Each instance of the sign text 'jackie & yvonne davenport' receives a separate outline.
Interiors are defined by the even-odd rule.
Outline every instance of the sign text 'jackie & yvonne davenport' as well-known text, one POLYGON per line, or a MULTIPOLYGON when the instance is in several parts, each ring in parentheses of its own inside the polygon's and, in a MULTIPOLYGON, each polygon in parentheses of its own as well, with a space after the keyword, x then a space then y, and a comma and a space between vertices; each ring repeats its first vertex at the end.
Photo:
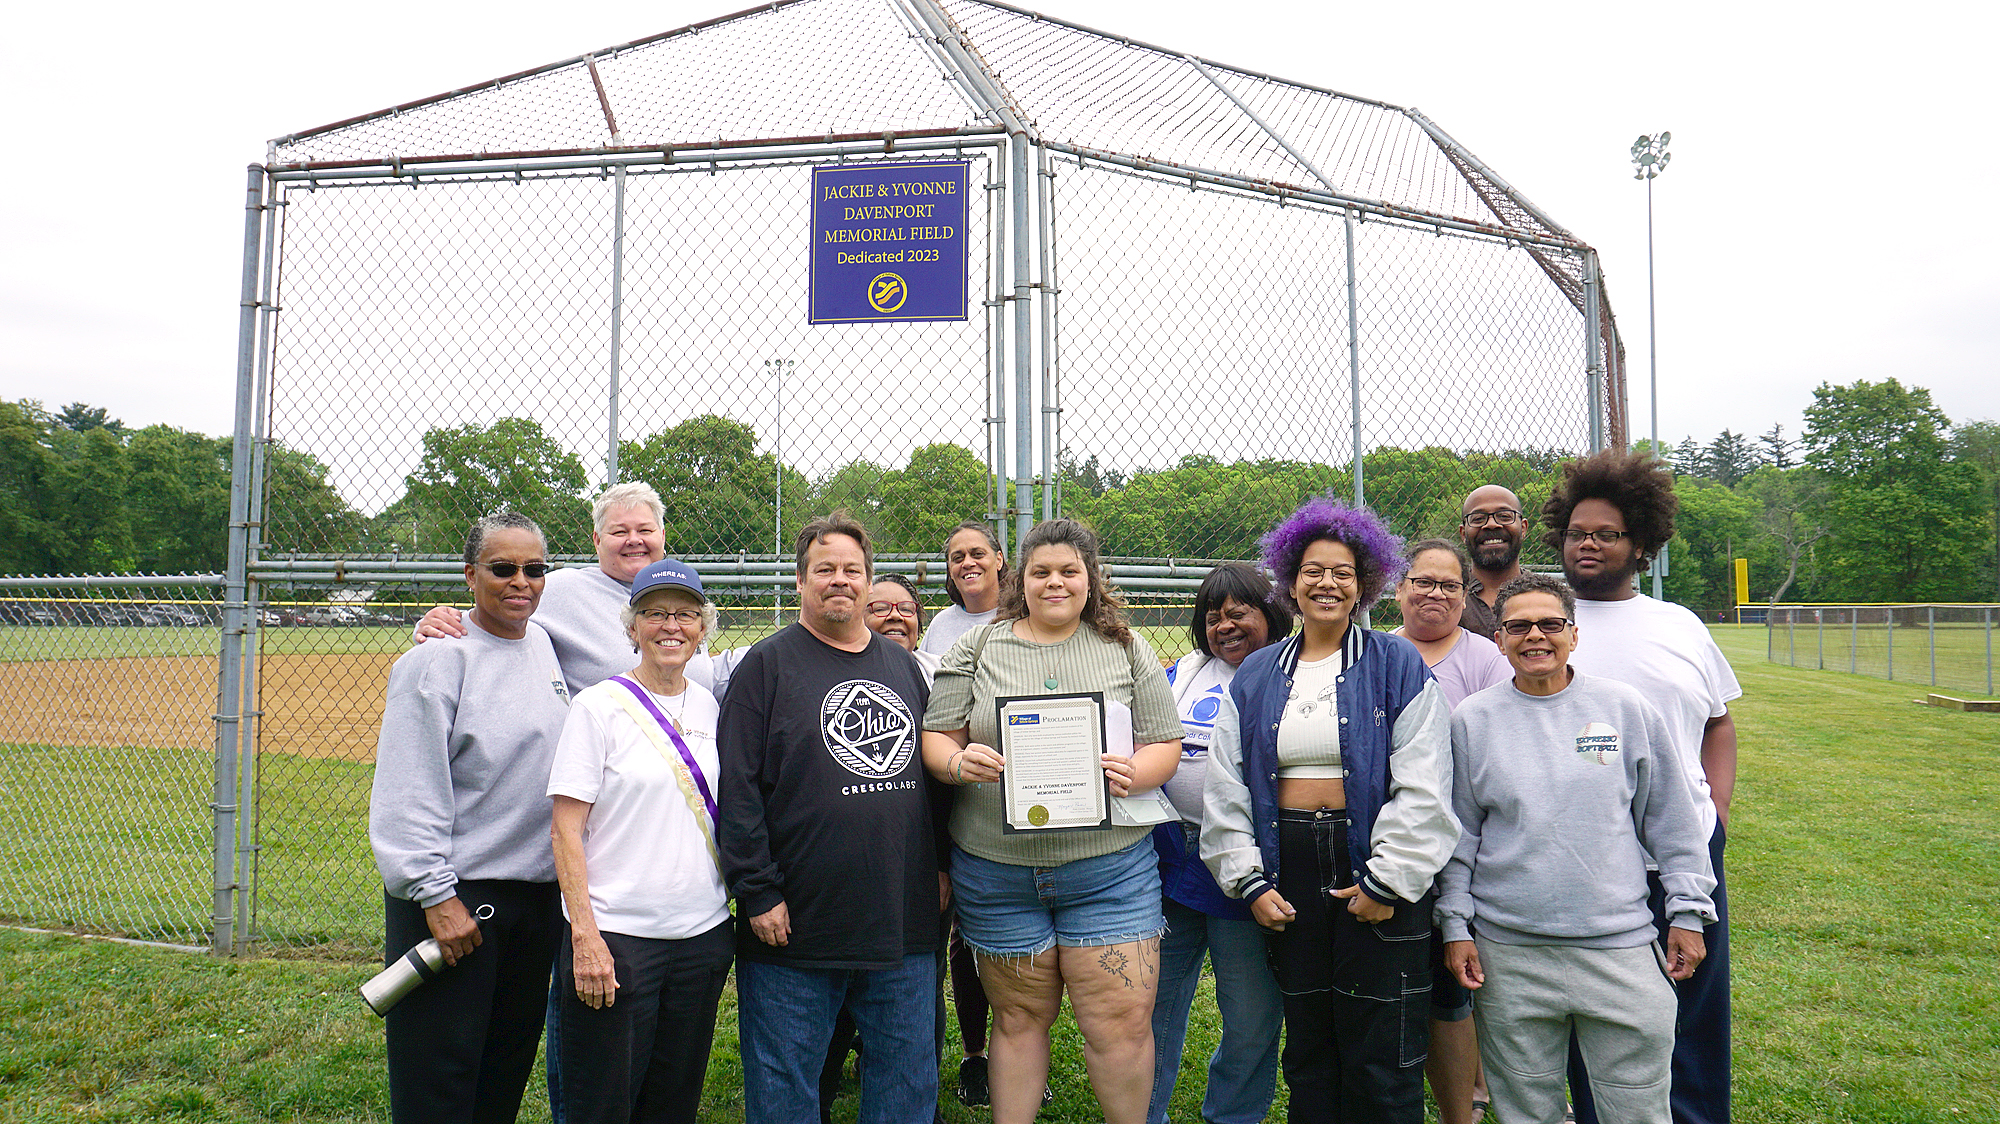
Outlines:
POLYGON ((966 251, 967 184, 969 161, 881 162, 824 166, 813 169, 809 321, 813 324, 967 320, 966 251))

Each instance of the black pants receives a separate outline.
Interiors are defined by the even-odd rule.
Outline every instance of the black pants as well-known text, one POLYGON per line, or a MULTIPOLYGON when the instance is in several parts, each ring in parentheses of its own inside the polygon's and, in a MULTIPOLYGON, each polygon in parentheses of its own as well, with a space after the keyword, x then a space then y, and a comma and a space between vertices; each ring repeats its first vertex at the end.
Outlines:
POLYGON ((1430 899, 1398 907, 1394 918, 1379 925, 1359 923, 1329 891, 1354 884, 1356 872, 1347 852, 1347 817, 1343 811, 1286 811, 1279 812, 1280 892, 1297 913, 1284 931, 1270 935, 1271 961, 1284 1001, 1286 1029, 1282 1066, 1289 1092, 1288 1122, 1301 1124, 1421 1124, 1423 1117, 1423 1069, 1428 1041, 1430 899))
POLYGON ((734 957, 733 921, 727 919, 704 933, 678 940, 644 938, 608 932, 601 934, 611 953, 618 987, 611 1007, 591 1008, 576 996, 573 947, 566 928, 555 967, 562 1000, 558 1011, 562 1109, 560 1118, 568 1124, 624 1124, 629 1121, 694 1122, 699 1112, 720 997, 734 957))
MULTIPOLYGON (((507 881, 466 881, 456 891, 469 912, 491 904, 494 916, 481 924, 482 942, 473 952, 409 994, 386 1017, 388 1069, 392 1118, 398 1124, 422 1124, 508 1122, 515 1120, 541 1035, 547 983, 562 925, 557 884, 507 881)), ((392 962, 431 935, 422 909, 413 902, 385 896, 385 963, 392 962)))

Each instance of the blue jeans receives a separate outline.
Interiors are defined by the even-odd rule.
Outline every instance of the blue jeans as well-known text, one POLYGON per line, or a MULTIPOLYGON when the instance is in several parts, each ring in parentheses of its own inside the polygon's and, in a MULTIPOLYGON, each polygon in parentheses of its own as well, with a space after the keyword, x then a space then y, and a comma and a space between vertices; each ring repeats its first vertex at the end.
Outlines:
POLYGON ((813 969, 739 959, 737 969, 739 1031, 748 1124, 801 1124, 819 1119, 819 1076, 841 1007, 847 1006, 866 1047, 861 1051, 859 1124, 931 1124, 938 1109, 938 1068, 933 1030, 939 985, 934 952, 907 955, 898 968, 874 970, 813 969))
POLYGON ((1021 866, 986 859, 954 847, 951 874, 959 927, 965 943, 985 957, 1032 957, 1052 947, 1091 947, 1149 940, 1162 934, 1161 896, 1156 853, 1148 835, 1117 851, 1047 867, 1021 866))
POLYGON ((1153 1015, 1156 1067, 1148 1120, 1153 1124, 1164 1124, 1182 1056, 1190 1008, 1196 992, 1205 952, 1215 971, 1217 1005, 1223 1021, 1223 1036, 1209 1061, 1201 1117, 1211 1124, 1255 1124, 1264 1120, 1274 1096, 1284 1004, 1268 964, 1264 931, 1255 921, 1214 918, 1168 899, 1163 902, 1169 929, 1162 941, 1160 982, 1153 1015))

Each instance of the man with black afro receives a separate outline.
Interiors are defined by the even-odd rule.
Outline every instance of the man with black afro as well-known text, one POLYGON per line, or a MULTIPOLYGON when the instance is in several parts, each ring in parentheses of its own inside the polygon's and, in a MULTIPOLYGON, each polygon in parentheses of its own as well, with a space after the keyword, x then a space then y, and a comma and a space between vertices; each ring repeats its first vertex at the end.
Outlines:
MULTIPOLYGON (((1635 580, 1672 537, 1678 505, 1672 475, 1662 461, 1650 455, 1606 451, 1561 465, 1561 479, 1542 511, 1545 543, 1560 551, 1564 573, 1576 595, 1576 625, 1592 641, 1579 646, 1572 664, 1586 673, 1622 681, 1639 689, 1666 717, 1706 831, 1716 884, 1713 897, 1719 919, 1704 930, 1707 958, 1679 990, 1678 1034, 1673 1061, 1672 1111, 1675 1124, 1725 1124, 1730 1118, 1730 1033, 1728 927, 1723 857, 1730 800, 1736 775, 1737 737, 1727 704, 1742 695, 1735 675, 1704 625, 1689 609, 1640 594, 1635 580)), ((1579 1063, 1572 1051, 1572 1085, 1580 1121, 1593 1121, 1587 1083, 1574 1080, 1579 1063)), ((1652 897, 1656 915, 1661 913, 1662 894, 1655 876, 1652 897)), ((1659 917, 1663 945, 1667 919, 1659 917)))

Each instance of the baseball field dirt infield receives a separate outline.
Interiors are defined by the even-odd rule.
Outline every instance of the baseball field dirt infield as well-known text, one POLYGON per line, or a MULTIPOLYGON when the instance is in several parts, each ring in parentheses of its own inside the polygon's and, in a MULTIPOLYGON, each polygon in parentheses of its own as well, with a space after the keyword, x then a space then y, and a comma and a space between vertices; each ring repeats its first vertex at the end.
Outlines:
MULTIPOLYGON (((206 754, 213 751, 218 662, 213 657, 120 657, 116 658, 0 662, 0 742, 87 747, 139 746, 183 747, 206 754)), ((261 752, 372 762, 385 685, 394 653, 266 654, 260 660, 261 752)))

